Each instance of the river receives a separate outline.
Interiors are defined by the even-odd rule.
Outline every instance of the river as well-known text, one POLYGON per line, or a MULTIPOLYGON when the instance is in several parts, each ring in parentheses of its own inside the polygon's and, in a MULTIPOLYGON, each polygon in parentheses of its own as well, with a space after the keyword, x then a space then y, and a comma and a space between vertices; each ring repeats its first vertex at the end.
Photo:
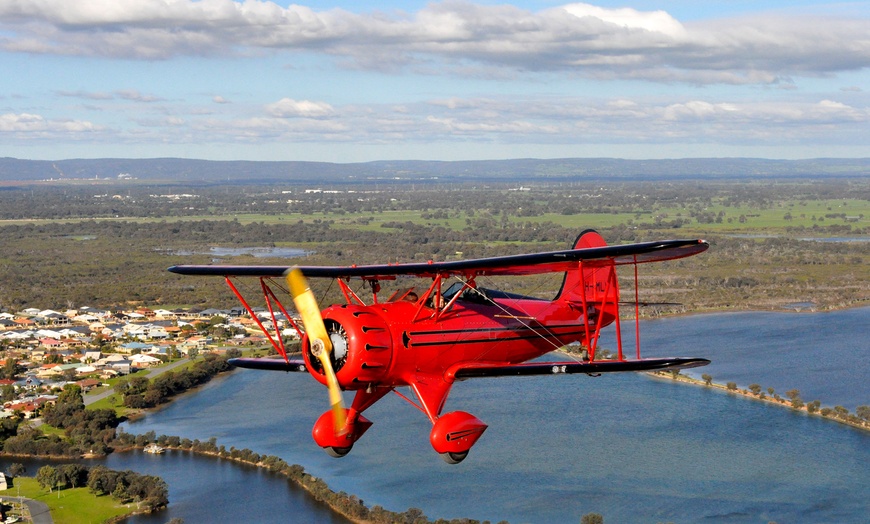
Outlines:
MULTIPOLYGON (((237 370, 125 427, 128 432, 177 435, 204 440, 215 436, 220 444, 279 456, 326 480, 333 489, 358 495, 367 503, 400 512, 415 506, 432 518, 469 518, 516 523, 578 522, 584 513, 599 512, 608 524, 642 522, 791 523, 866 522, 870 504, 870 433, 716 390, 633 374, 592 377, 568 376, 468 380, 455 386, 445 410, 469 410, 491 426, 464 463, 452 466, 442 462, 428 444, 429 422, 395 395, 386 398, 365 413, 375 424, 345 459, 329 459, 310 439, 311 424, 328 405, 325 390, 306 375, 237 370)), ((690 316, 642 322, 641 335, 648 355, 681 354, 711 358, 715 364, 692 372, 709 373, 719 382, 758 383, 781 392, 798 387, 806 399, 847 406, 868 405, 866 328, 870 307, 829 313, 742 313, 690 316)), ((187 522, 324 522, 325 511, 277 477, 232 463, 177 454, 117 453, 106 459, 107 466, 161 475, 170 483, 170 509, 158 515, 131 518, 128 523, 163 523, 175 516, 187 522)))

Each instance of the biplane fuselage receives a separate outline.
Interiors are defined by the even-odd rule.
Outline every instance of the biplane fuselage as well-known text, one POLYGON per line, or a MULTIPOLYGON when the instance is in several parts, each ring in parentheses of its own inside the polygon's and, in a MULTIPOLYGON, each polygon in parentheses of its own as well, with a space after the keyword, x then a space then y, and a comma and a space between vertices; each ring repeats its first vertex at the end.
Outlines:
MULTIPOLYGON (((335 325, 341 326, 347 346, 346 357, 336 362, 336 374, 343 388, 349 390, 361 389, 372 383, 394 386, 407 386, 413 384, 417 375, 426 374, 450 377, 451 367, 458 363, 473 362, 480 363, 519 364, 576 342, 588 347, 587 337, 598 328, 594 318, 588 321, 580 304, 530 299, 493 299, 493 304, 476 303, 460 298, 448 310, 440 312, 424 304, 403 300, 365 306, 355 304, 331 306, 322 312, 328 328, 335 325)), ((610 316, 601 327, 609 325, 614 319, 610 316)), ((314 360, 308 364, 319 369, 314 360)))
MULTIPOLYGON (((302 330, 302 360, 287 357, 281 336, 268 337, 283 359, 236 359, 232 362, 241 367, 306 372, 325 385, 356 393, 349 409, 326 411, 314 425, 313 439, 334 456, 344 456, 372 424, 361 413, 392 391, 425 413, 433 425, 429 442, 449 463, 461 462, 488 426, 471 414, 461 411, 441 414, 453 382, 476 377, 586 373, 685 368, 708 364, 705 359, 679 357, 641 359, 638 346, 636 358, 625 358, 620 341, 615 358, 596 358, 597 341, 602 329, 614 323, 620 340, 619 293, 615 266, 687 257, 706 250, 704 241, 674 241, 606 247, 598 233, 587 231, 579 237, 573 250, 458 262, 336 268, 301 267, 305 276, 335 278, 346 298, 345 303, 330 306, 320 312, 331 352, 325 358, 302 330), (565 271, 561 290, 553 301, 478 287, 477 277, 484 275, 521 275, 565 271), (379 279, 393 279, 400 274, 433 279, 429 289, 402 289, 382 303, 379 298, 379 279), (579 344, 584 350, 576 359, 542 363, 533 360, 570 344, 579 344), (373 296, 366 303, 346 284, 354 276, 368 282, 373 296), (410 387, 416 402, 398 389, 410 387), (442 291, 448 277, 457 277, 453 285, 442 291)), ((222 275, 255 320, 254 312, 230 280, 230 276, 259 276, 275 330, 277 334, 276 307, 287 314, 267 282, 271 277, 283 275, 289 268, 240 266, 177 266, 169 269, 182 274, 222 275)), ((259 325, 268 336, 269 328, 259 325)))

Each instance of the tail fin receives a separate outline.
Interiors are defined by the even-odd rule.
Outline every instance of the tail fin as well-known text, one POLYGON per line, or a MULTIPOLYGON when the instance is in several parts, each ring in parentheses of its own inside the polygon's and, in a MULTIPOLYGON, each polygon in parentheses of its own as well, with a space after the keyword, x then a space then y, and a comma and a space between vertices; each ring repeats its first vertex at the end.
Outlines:
MULTIPOLYGON (((580 303, 584 301, 601 313, 605 314, 604 325, 609 324, 618 314, 619 290, 614 265, 597 261, 586 265, 581 263, 580 267, 566 272, 561 289, 556 300, 580 303)), ((575 241, 574 249, 594 248, 606 246, 606 242, 600 234, 593 230, 589 229, 582 232, 575 241)))

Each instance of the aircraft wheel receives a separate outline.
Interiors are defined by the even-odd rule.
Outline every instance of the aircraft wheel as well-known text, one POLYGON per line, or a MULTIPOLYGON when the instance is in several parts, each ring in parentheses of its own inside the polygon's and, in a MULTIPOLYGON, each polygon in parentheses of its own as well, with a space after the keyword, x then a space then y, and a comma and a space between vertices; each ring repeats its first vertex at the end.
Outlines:
POLYGON ((336 458, 341 458, 348 454, 351 450, 353 446, 343 447, 336 447, 331 446, 323 448, 329 456, 336 458))
POLYGON ((468 450, 463 452, 449 452, 441 453, 440 455, 445 462, 449 464, 457 464, 463 461, 468 455, 468 450))

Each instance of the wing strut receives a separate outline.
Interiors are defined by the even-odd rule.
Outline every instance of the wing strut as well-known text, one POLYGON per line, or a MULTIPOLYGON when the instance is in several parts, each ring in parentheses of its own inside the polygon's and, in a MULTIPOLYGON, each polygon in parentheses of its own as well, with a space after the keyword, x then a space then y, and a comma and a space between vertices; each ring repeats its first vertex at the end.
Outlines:
POLYGON ((288 322, 296 331, 300 339, 303 337, 303 332, 275 295, 271 288, 265 283, 264 278, 261 278, 261 284, 272 319, 277 334, 278 330, 277 320, 271 304, 271 300, 275 302, 288 322))
POLYGON ((299 329, 271 290, 261 277, 261 284, 276 332, 275 338, 273 338, 241 293, 232 282, 229 276, 225 276, 225 280, 228 286, 252 318, 257 324, 272 346, 281 356, 288 365, 290 362, 279 329, 278 331, 277 321, 271 301, 274 300, 290 323, 299 331, 299 329))
POLYGON ((637 255, 634 255, 634 273, 635 307, 635 324, 636 346, 636 358, 640 360, 640 338, 639 315, 639 291, 638 289, 639 285, 638 272, 637 255))
POLYGON ((618 358, 619 362, 624 360, 619 309, 619 293, 618 278, 617 280, 615 265, 611 265, 609 268, 608 275, 607 289, 604 299, 606 303, 611 287, 615 290, 614 296, 615 316, 614 322, 617 344, 618 358))

